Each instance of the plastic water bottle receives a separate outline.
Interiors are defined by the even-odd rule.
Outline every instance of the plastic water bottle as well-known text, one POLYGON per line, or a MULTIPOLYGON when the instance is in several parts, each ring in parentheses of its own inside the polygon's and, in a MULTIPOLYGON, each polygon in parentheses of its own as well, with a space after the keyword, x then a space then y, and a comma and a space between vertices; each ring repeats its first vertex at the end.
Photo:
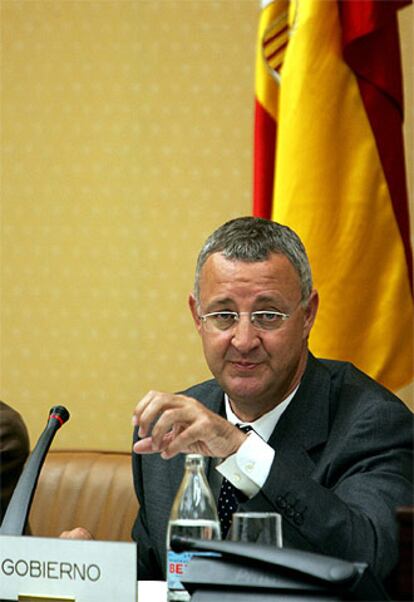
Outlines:
POLYGON ((175 601, 184 602, 190 600, 190 595, 181 583, 182 575, 186 566, 194 555, 209 555, 205 553, 185 551, 177 553, 171 550, 170 544, 172 537, 181 536, 202 539, 221 539, 220 525, 215 502, 204 471, 204 457, 198 454, 186 454, 184 476, 177 493, 171 511, 167 534, 167 573, 168 601, 175 601))

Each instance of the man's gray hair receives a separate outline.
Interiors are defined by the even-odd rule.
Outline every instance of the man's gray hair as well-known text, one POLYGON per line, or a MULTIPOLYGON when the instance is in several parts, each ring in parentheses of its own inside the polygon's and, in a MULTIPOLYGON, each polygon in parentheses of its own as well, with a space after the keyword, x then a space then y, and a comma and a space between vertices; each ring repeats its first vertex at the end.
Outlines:
POLYGON ((309 262, 304 245, 296 233, 288 227, 266 219, 248 216, 234 219, 227 222, 214 231, 207 239, 198 256, 195 275, 194 294, 198 307, 200 302, 200 276, 202 268, 209 256, 215 253, 221 253, 228 259, 249 262, 258 262, 266 260, 271 253, 281 254, 288 258, 299 275, 301 284, 302 302, 307 300, 312 290, 312 276, 309 262))

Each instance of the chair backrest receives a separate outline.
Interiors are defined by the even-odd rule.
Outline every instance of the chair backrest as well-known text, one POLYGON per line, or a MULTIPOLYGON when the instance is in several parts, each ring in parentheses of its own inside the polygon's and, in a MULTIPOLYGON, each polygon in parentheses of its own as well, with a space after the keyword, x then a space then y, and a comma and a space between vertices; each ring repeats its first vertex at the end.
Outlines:
POLYGON ((49 452, 40 475, 29 517, 30 530, 33 536, 58 537, 62 531, 80 526, 88 529, 97 540, 123 541, 131 541, 131 530, 138 511, 138 504, 133 487, 130 453, 97 451, 68 450, 62 451, 58 450, 49 452))
POLYGON ((405 601, 410 601, 414 600, 414 581, 413 577, 414 557, 414 506, 404 506, 396 508, 396 517, 399 527, 399 560, 397 565, 387 580, 387 589, 392 600, 405 601))

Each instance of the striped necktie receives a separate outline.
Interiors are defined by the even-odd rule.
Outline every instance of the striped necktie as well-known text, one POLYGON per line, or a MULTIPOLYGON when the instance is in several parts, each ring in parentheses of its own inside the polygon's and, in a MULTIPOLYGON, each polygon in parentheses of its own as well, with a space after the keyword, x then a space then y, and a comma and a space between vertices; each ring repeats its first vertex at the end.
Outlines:
MULTIPOLYGON (((223 476, 223 479, 219 495, 217 506, 221 529, 222 539, 225 539, 232 522, 232 515, 237 509, 240 502, 239 497, 244 495, 223 476)), ((250 426, 241 426, 237 424, 236 426, 246 433, 254 429, 250 426)))

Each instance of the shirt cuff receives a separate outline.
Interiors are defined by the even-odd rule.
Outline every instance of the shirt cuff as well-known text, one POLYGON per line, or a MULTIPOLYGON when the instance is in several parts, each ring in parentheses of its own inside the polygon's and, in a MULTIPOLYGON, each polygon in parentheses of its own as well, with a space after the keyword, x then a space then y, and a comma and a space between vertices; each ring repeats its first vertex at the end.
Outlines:
POLYGON ((257 494, 264 484, 269 474, 275 453, 274 449, 269 446, 256 432, 250 431, 246 439, 242 444, 236 453, 225 459, 221 464, 217 466, 217 470, 235 487, 250 498, 257 494))

